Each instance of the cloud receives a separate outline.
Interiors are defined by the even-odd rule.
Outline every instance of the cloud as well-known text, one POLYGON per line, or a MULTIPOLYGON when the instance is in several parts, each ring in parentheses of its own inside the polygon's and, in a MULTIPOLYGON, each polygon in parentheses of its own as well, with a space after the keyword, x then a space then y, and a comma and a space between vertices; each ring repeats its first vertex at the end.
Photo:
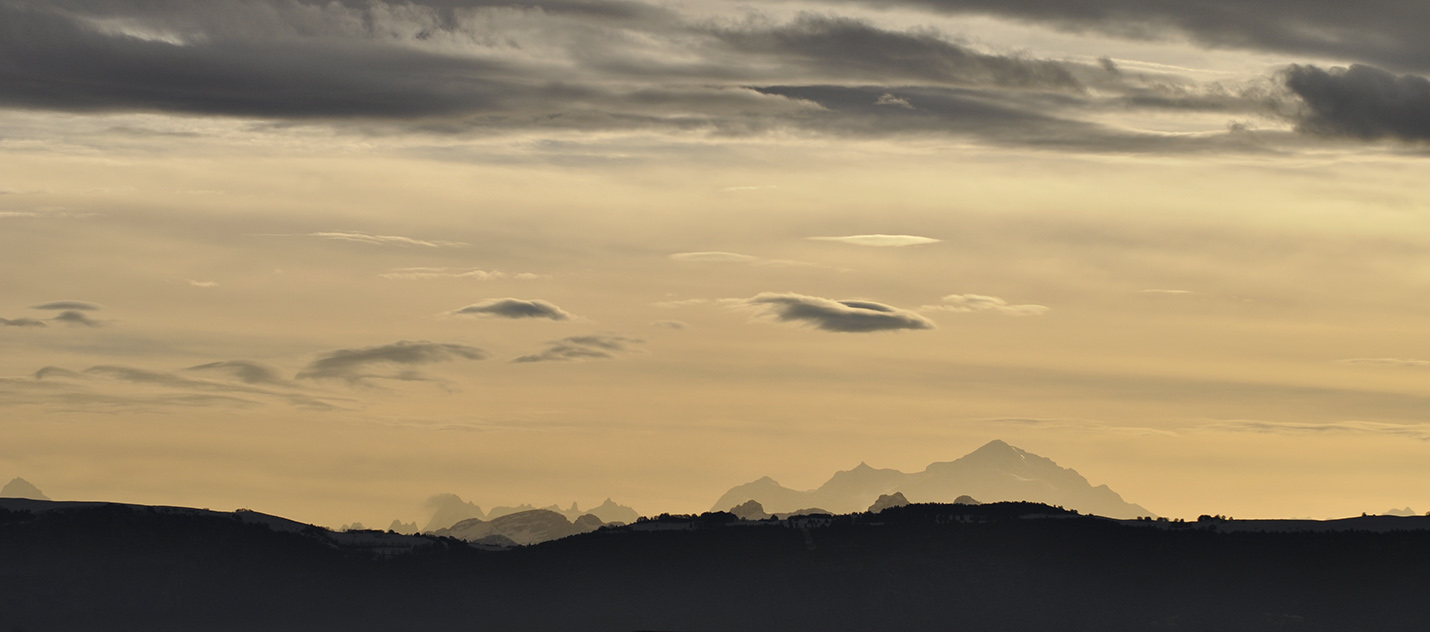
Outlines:
MULTIPOLYGON (((170 405, 197 406, 217 405, 256 406, 266 401, 276 401, 314 410, 330 410, 337 407, 329 400, 294 391, 295 385, 281 380, 249 381, 239 384, 189 378, 173 373, 123 365, 96 365, 78 372, 51 366, 43 367, 33 374, 33 383, 25 387, 35 401, 18 401, 13 403, 42 403, 76 405, 86 408, 98 406, 107 408, 144 409, 160 408, 170 405), (106 382, 117 382, 128 385, 123 393, 105 392, 93 388, 106 382), (39 399, 32 396, 37 388, 44 394, 39 399), (263 388, 264 384, 285 387, 280 389, 263 388), (191 392, 206 393, 210 395, 196 395, 191 392), (185 391, 180 393, 162 391, 185 391)), ((202 369, 209 366, 254 364, 241 361, 214 363, 193 368, 202 369)))
MULTIPOLYGON (((78 112, 162 112, 318 124, 349 130, 413 129, 430 135, 527 131, 661 131, 737 136, 801 134, 862 137, 961 137, 999 144, 1079 151, 1160 152, 1261 150, 1243 136, 1142 133, 1093 122, 1132 109, 1264 110, 1260 99, 1163 89, 1177 82, 1086 63, 978 51, 931 28, 891 29, 863 19, 809 12, 781 22, 744 8, 730 8, 744 18, 728 19, 633 1, 603 0, 320 2, 313 0, 255 0, 239 3, 120 0, 13 0, 0 5, 0 107, 78 112)), ((920 7, 1079 23, 1072 10, 1050 0, 949 2, 905 0, 920 7)), ((461 243, 335 230, 306 236, 388 246, 455 247, 461 243)), ((1125 5, 1110 13, 1081 16, 1091 24, 1157 22, 1158 13, 1130 0, 1105 0, 1125 5)))
POLYGON ((526 363, 556 361, 576 361, 596 359, 612 359, 630 349, 631 345, 645 343, 640 339, 608 334, 593 334, 582 336, 573 336, 550 342, 547 348, 538 353, 519 357, 511 361, 517 363, 526 363))
POLYGON ((0 326, 15 327, 44 327, 47 325, 42 321, 31 318, 24 318, 12 319, 0 318, 0 326))
MULTIPOLYGON (((877 105, 878 98, 891 90, 889 85, 813 85, 767 85, 753 87, 759 92, 820 106, 800 115, 779 120, 778 127, 818 134, 859 138, 892 138, 926 139, 932 136, 953 136, 973 139, 994 145, 1028 147, 1054 150, 1134 153, 1261 152, 1265 149, 1229 132, 1200 134, 1163 134, 1121 129, 1073 117, 1110 109, 1122 111, 1137 104, 1104 102, 1090 95, 998 90, 981 90, 933 85, 904 85, 896 88, 900 96, 918 104, 917 109, 877 105)), ((1145 106, 1153 109, 1214 107, 1225 111, 1228 100, 1252 111, 1269 108, 1253 99, 1231 96, 1208 104, 1182 99, 1153 101, 1145 106)))
POLYGON ((554 304, 538 299, 529 300, 513 298, 501 298, 497 299, 487 299, 478 303, 461 308, 451 313, 455 315, 487 316, 512 319, 537 318, 563 321, 571 319, 572 315, 554 304))
POLYGON ((483 280, 505 279, 532 280, 546 277, 531 273, 508 274, 500 271, 490 271, 472 268, 418 267, 396 269, 379 275, 382 278, 393 280, 444 279, 442 278, 483 280))
POLYGON ((246 384, 265 384, 283 386, 290 386, 291 382, 281 377, 275 368, 255 362, 244 360, 231 360, 215 362, 189 367, 183 370, 196 372, 215 373, 237 379, 246 384))
POLYGON ((104 323, 90 318, 85 312, 77 310, 64 310, 49 320, 63 323, 71 325, 90 327, 101 327, 104 323))
POLYGON ((1415 75, 1396 75, 1381 69, 1364 65, 1323 69, 1310 65, 1293 65, 1284 72, 1285 86, 1303 100, 1306 107, 1297 120, 1297 131, 1320 136, 1356 138, 1366 140, 1393 138, 1406 141, 1430 141, 1430 79, 1415 75))
POLYGON ((808 240, 836 242, 855 245, 877 247, 902 247, 937 243, 942 240, 926 237, 906 235, 865 234, 867 235, 833 236, 825 236, 809 237, 808 240))
POLYGON ((839 301, 790 293, 770 293, 766 292, 733 304, 756 309, 779 321, 806 324, 825 331, 862 333, 880 331, 934 329, 934 323, 919 314, 872 301, 856 300, 839 301))
POLYGON ((707 251, 703 252, 687 252, 670 254, 669 258, 677 261, 697 263, 730 264, 741 264, 772 267, 823 267, 816 264, 794 260, 774 259, 769 259, 737 253, 714 251, 707 251))
MULTIPOLYGON (((897 31, 880 28, 864 20, 813 13, 803 13, 787 23, 771 24, 761 20, 749 20, 722 27, 711 28, 711 33, 736 51, 776 58, 783 66, 802 65, 808 70, 802 76, 838 77, 842 81, 875 80, 882 82, 918 81, 951 84, 1027 88, 1076 89, 1080 86, 1066 63, 980 53, 954 43, 930 28, 897 31)), ((872 102, 882 105, 909 105, 906 100, 885 92, 872 102)))
POLYGON ((1045 306, 1028 304, 1024 305, 1013 305, 998 297, 973 294, 955 294, 943 297, 944 304, 938 305, 923 306, 919 310, 934 310, 964 313, 979 312, 990 312, 1016 316, 1042 315, 1051 309, 1045 306))
POLYGON ((469 245, 461 242, 439 241, 426 241, 403 236, 381 235, 374 235, 357 232, 319 232, 306 234, 306 236, 335 240, 376 245, 419 246, 432 248, 451 247, 465 247, 469 245))
POLYGON ((696 299, 680 299, 656 302, 651 305, 664 309, 672 309, 689 306, 706 304, 712 302, 710 299, 694 298, 696 299))
POLYGON ((322 380, 341 380, 353 385, 362 385, 373 379, 383 379, 407 381, 418 381, 430 379, 420 373, 409 368, 393 373, 372 373, 370 367, 379 366, 414 367, 458 360, 481 360, 488 357, 488 353, 479 348, 457 344, 432 343, 425 341, 401 341, 391 344, 372 347, 336 350, 320 355, 297 374, 297 379, 322 380))
POLYGON ((216 287, 219 285, 217 282, 209 281, 201 281, 189 279, 187 282, 190 286, 202 288, 211 288, 216 287))
POLYGON ((1143 289, 1138 292, 1143 294, 1166 295, 1185 295, 1194 294, 1194 292, 1188 290, 1172 289, 1143 289))
POLYGON ((877 98, 874 104, 880 106, 888 106, 901 107, 913 109, 912 105, 908 100, 896 96, 891 93, 884 93, 877 98))
POLYGON ((1430 44, 1423 35, 1423 25, 1430 22, 1430 8, 1423 3, 1398 0, 1359 0, 1351 11, 1340 2, 1301 2, 1291 11, 1279 0, 1098 0, 1094 2, 1071 2, 1062 0, 844 0, 882 9, 900 5, 945 13, 994 15, 1023 22, 1043 23, 1074 32, 1094 32, 1125 39, 1175 41, 1185 37, 1211 48, 1273 51, 1332 58, 1364 60, 1399 67, 1430 70, 1430 44))
POLYGON ((1350 358, 1335 361, 1341 364, 1371 366, 1393 367, 1416 368, 1430 368, 1430 360, 1391 358, 1350 358))
POLYGON ((674 320, 657 320, 649 323, 649 326, 659 328, 678 330, 682 330, 688 328, 688 324, 682 321, 674 320))
POLYGON ((670 254, 669 258, 679 261, 709 263, 754 263, 762 260, 758 257, 735 253, 716 251, 705 251, 703 252, 687 252, 670 254))
POLYGON ((97 311, 101 309, 99 305, 91 303, 79 301, 57 301, 34 306, 31 309, 56 311, 65 310, 90 311, 97 311))
POLYGON ((1200 426, 1201 429, 1214 431, 1245 432, 1268 434, 1362 434, 1402 436, 1430 442, 1430 424, 1405 424, 1359 421, 1347 421, 1320 423, 1286 422, 1255 420, 1225 420, 1207 423, 1200 426))

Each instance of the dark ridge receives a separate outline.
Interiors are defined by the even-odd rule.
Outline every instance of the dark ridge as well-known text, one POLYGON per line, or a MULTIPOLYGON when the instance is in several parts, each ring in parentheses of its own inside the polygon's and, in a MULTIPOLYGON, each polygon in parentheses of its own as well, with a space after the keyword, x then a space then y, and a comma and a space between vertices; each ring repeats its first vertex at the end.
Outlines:
POLYGON ((240 514, 120 505, 27 502, 24 510, 0 503, 0 630, 465 630, 989 630, 1408 630, 1423 621, 1424 588, 1430 584, 1430 525, 1427 518, 1372 517, 1321 524, 1317 531, 1256 531, 1274 521, 1116 521, 1035 503, 915 504, 864 513, 750 521, 722 512, 695 516, 667 515, 499 553, 477 550, 457 540, 430 538, 398 555, 365 548, 319 527, 273 529, 240 514))

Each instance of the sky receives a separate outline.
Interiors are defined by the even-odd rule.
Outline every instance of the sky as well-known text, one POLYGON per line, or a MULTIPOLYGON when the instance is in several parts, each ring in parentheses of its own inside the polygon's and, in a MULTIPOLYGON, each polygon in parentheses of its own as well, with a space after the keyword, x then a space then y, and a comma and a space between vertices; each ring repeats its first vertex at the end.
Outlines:
POLYGON ((0 478, 23 476, 54 498, 258 510, 325 525, 425 520, 424 498, 450 492, 482 505, 596 505, 609 496, 644 513, 705 511, 727 488, 767 475, 802 490, 860 463, 915 472, 998 439, 1054 460, 1162 516, 1333 517, 1430 506, 1430 161, 1430 4, 1405 0, 777 0, 761 3, 667 0, 242 0, 0 0, 0 478))

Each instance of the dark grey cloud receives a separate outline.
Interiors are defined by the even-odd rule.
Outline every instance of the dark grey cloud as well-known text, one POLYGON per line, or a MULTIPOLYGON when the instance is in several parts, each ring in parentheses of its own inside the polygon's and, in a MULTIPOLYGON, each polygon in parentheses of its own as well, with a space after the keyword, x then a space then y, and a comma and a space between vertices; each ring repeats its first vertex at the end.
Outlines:
POLYGON ((186 371, 206 373, 215 373, 236 379, 246 384, 287 386, 292 383, 281 377, 277 369, 260 363, 244 360, 231 360, 208 363, 187 368, 186 371))
POLYGON ((537 318, 561 321, 568 320, 573 316, 554 304, 537 299, 498 298, 500 299, 488 299, 451 312, 456 315, 487 316, 514 319, 537 318))
POLYGON ((392 344, 354 349, 341 349, 323 354, 309 364, 296 375, 297 379, 344 381, 352 385, 363 385, 374 379, 409 381, 423 381, 431 379, 410 368, 458 360, 482 360, 489 356, 486 351, 467 345, 421 341, 400 341, 392 344), (401 369, 396 372, 386 373, 373 373, 372 368, 392 365, 401 369))
POLYGON ((1378 68, 1362 65, 1325 69, 1308 65, 1295 65, 1285 71, 1285 83, 1306 105, 1297 122, 1298 131, 1321 136, 1346 137, 1368 140, 1391 138, 1408 141, 1430 140, 1430 79, 1415 75, 1397 75, 1378 68))
POLYGON ((843 79, 888 82, 916 80, 943 83, 1031 88, 1076 89, 1082 87, 1066 63, 981 53, 951 42, 939 33, 929 29, 897 31, 878 28, 867 21, 805 12, 789 23, 780 24, 752 21, 710 28, 710 32, 730 47, 741 52, 777 58, 784 64, 799 64, 843 79))
POLYGON ((1271 51, 1355 60, 1409 70, 1430 70, 1430 39, 1424 36, 1424 24, 1430 24, 1430 3, 1400 0, 1302 0, 1290 4, 1277 0, 893 0, 824 0, 831 5, 858 3, 883 9, 895 4, 945 13, 984 14, 1043 24, 1074 31, 1099 33, 1125 38, 1155 40, 1188 37, 1208 47, 1271 51))
POLYGON ((0 326, 13 327, 44 327, 47 325, 42 321, 31 318, 22 318, 12 319, 0 318, 0 326))
POLYGON ((290 30, 266 34, 222 28, 214 23, 244 5, 202 12, 203 3, 120 3, 126 12, 105 11, 95 3, 79 3, 69 11, 56 10, 47 3, 0 3, 0 105, 77 111, 122 110, 292 118, 335 117, 415 117, 472 112, 493 108, 507 89, 495 64, 421 51, 357 37, 343 38, 317 18, 305 24, 297 7, 277 2, 248 5, 253 13, 268 10, 286 20, 280 27, 290 30), (307 27, 319 32, 300 37, 291 31, 307 27), (104 21, 95 17, 124 18, 104 21))
POLYGON ((57 301, 34 306, 30 309, 57 311, 65 310, 84 311, 98 311, 101 307, 92 303, 77 301, 57 301))
POLYGON ((95 320, 88 316, 85 312, 77 310, 66 310, 61 312, 49 320, 76 326, 93 327, 99 327, 103 325, 102 321, 95 320))
POLYGON ((521 363, 556 361, 575 361, 597 359, 612 359, 630 349, 632 345, 643 344, 644 340, 609 334, 593 334, 589 335, 568 337, 548 343, 548 347, 539 353, 518 357, 512 362, 521 363))
POLYGON ((758 309, 777 320, 809 325, 825 331, 855 333, 882 331, 932 329, 936 327, 933 322, 914 312, 871 301, 859 300, 835 300, 790 293, 762 293, 751 298, 740 301, 739 305, 758 309))

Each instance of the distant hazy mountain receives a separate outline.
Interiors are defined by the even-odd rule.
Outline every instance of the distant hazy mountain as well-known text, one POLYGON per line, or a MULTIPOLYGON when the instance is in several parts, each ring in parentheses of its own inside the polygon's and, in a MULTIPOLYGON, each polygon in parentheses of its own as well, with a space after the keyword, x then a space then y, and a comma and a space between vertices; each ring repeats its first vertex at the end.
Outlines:
POLYGON ((35 486, 22 478, 17 477, 4 486, 0 491, 0 498, 20 498, 36 500, 52 500, 46 496, 35 486))
POLYGON ((1074 470, 1061 467, 1051 460, 1025 451, 997 439, 955 461, 930 464, 923 472, 907 473, 891 469, 875 469, 863 463, 851 470, 837 472, 819 489, 804 491, 792 490, 767 477, 731 489, 715 503, 713 510, 728 510, 751 500, 757 501, 767 513, 783 513, 809 507, 820 507, 841 513, 865 511, 881 496, 902 493, 911 503, 956 502, 963 496, 971 496, 986 502, 1009 501, 1028 501, 1048 504, 1113 518, 1127 518, 1155 515, 1141 507, 1127 502, 1105 485, 1093 486, 1074 470))
POLYGON ((534 509, 497 517, 490 521, 474 518, 462 521, 448 528, 432 531, 432 535, 453 537, 471 542, 490 542, 493 536, 501 536, 519 545, 530 545, 595 530, 604 524, 598 518, 588 515, 581 516, 573 523, 560 513, 544 509, 534 509))
POLYGON ((871 513, 877 513, 882 511, 887 508, 905 506, 911 504, 901 492, 895 492, 891 494, 880 495, 867 511, 871 513))
MULTIPOLYGON (((439 494, 428 499, 425 506, 434 514, 422 531, 431 532, 452 527, 462 521, 472 519, 491 521, 510 515, 538 510, 535 506, 528 504, 513 506, 496 506, 486 513, 474 503, 464 501, 455 494, 439 494)), ((604 523, 632 523, 641 515, 632 508, 618 504, 608 498, 594 509, 582 510, 575 501, 568 509, 553 505, 539 509, 562 515, 571 523, 588 514, 597 517, 604 523)))
POLYGON ((422 531, 429 532, 449 527, 464 520, 473 519, 486 519, 487 515, 480 507, 472 503, 464 501, 455 494, 439 494, 429 498, 426 502, 427 509, 434 512, 422 531))

